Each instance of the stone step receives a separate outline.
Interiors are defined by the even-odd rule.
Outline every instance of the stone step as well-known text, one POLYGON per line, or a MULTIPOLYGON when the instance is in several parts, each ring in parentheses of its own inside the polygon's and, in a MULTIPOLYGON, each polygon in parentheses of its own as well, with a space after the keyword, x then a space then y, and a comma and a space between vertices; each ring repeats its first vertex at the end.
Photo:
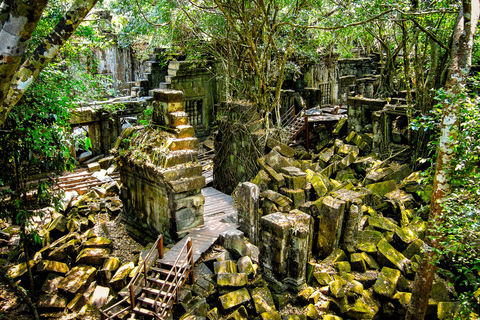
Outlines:
POLYGON ((202 175, 202 167, 200 164, 196 163, 191 163, 187 165, 183 164, 169 168, 163 172, 163 175, 166 181, 175 181, 180 179, 181 178, 188 178, 197 177, 202 175))
POLYGON ((180 125, 176 127, 174 131, 176 135, 176 137, 180 139, 183 138, 191 137, 195 137, 195 130, 193 126, 189 125, 180 125))
POLYGON ((169 149, 173 151, 184 150, 193 150, 198 148, 199 144, 198 139, 194 137, 189 137, 185 138, 180 138, 172 139, 169 145, 169 149))
POLYGON ((189 179, 183 179, 172 181, 169 182, 175 193, 181 193, 190 191, 202 188, 205 186, 205 177, 201 176, 196 176, 198 177, 187 178, 189 179))
POLYGON ((168 168, 174 167, 178 165, 183 164, 194 162, 196 162, 198 158, 198 152, 195 150, 180 150, 178 151, 173 151, 167 154, 160 159, 159 159, 161 167, 168 168))
POLYGON ((173 127, 176 127, 182 125, 188 125, 188 115, 186 112, 182 111, 178 111, 176 112, 171 112, 167 114, 168 124, 173 127))

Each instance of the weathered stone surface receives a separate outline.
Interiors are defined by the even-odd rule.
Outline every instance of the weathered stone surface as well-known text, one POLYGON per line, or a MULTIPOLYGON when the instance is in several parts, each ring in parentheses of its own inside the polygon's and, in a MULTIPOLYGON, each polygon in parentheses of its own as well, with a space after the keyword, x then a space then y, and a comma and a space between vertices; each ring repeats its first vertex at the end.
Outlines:
POLYGON ((273 168, 276 172, 280 172, 281 168, 293 166, 293 161, 281 155, 277 150, 273 149, 271 152, 266 155, 265 156, 265 163, 269 166, 273 168))
POLYGON ((305 193, 303 189, 297 190, 288 189, 284 188, 281 188, 280 191, 281 193, 289 198, 294 202, 292 202, 292 206, 295 210, 296 209, 300 208, 305 202, 306 198, 305 193))
POLYGON ((81 308, 85 306, 87 302, 87 300, 83 294, 81 293, 77 293, 73 299, 68 303, 67 308, 68 310, 78 312, 81 308))
POLYGON ((231 309, 241 305, 249 302, 251 298, 249 293, 247 289, 246 288, 242 288, 242 289, 237 290, 219 297, 220 302, 223 309, 224 310, 231 310, 231 309))
POLYGON ((99 308, 104 305, 107 301, 110 293, 110 288, 101 286, 96 286, 95 289, 88 302, 89 304, 99 308))
POLYGON ((41 288, 42 292, 48 293, 52 293, 57 291, 59 282, 65 278, 55 273, 51 273, 49 274, 48 274, 46 279, 41 288))
POLYGON ((318 215, 319 225, 317 243, 317 250, 320 257, 327 257, 334 249, 338 247, 342 233, 345 211, 345 201, 339 200, 329 196, 328 196, 323 199, 319 216, 318 215))
POLYGON ((459 302, 439 302, 438 305, 437 312, 437 316, 439 320, 450 320, 457 319, 461 309, 461 303, 459 302))
MULTIPOLYGON (((12 278, 13 279, 20 277, 25 274, 28 270, 26 262, 24 262, 13 266, 9 268, 7 272, 8 276, 12 278)), ((41 254, 37 253, 29 263, 30 267, 32 268, 41 261, 41 254)))
POLYGON ((268 189, 269 185, 270 184, 272 180, 271 179, 266 171, 262 169, 262 170, 259 171, 255 177, 251 182, 257 185, 258 186, 260 191, 262 192, 268 189))
POLYGON ((251 296, 253 300, 256 312, 260 314, 264 312, 275 311, 275 306, 273 298, 270 291, 267 287, 258 287, 260 288, 255 288, 251 290, 251 296))
POLYGON ((81 241, 75 238, 67 242, 49 253, 48 258, 52 260, 56 260, 58 261, 62 260, 68 256, 68 255, 72 254, 81 243, 81 241))
POLYGON ((204 277, 197 278, 197 279, 192 287, 192 291, 197 295, 203 297, 209 297, 213 296, 216 291, 216 287, 214 282, 210 276, 202 276, 204 277))
POLYGON ((313 220, 311 216, 298 210, 292 210, 289 214, 275 213, 262 217, 261 222, 261 233, 260 261, 264 269, 270 270, 278 279, 295 286, 301 285, 306 279, 306 266, 310 256, 311 251, 313 227, 313 220))
POLYGON ((256 160, 264 171, 265 171, 275 184, 276 186, 280 187, 285 185, 285 183, 284 176, 279 173, 274 169, 268 165, 266 163, 264 158, 260 158, 256 160))
POLYGON ((289 158, 293 158, 295 155, 295 150, 289 147, 285 144, 280 142, 277 140, 270 138, 267 141, 267 147, 271 149, 278 147, 276 150, 282 155, 289 158))
POLYGON ((103 263, 108 257, 110 253, 110 249, 102 248, 84 248, 78 255, 76 261, 78 264, 99 265, 103 264, 103 263))
POLYGON ((50 294, 41 294, 39 297, 38 304, 38 308, 43 309, 64 309, 67 305, 67 299, 62 294, 56 293, 52 293, 50 294))
POLYGON ((40 273, 48 273, 53 272, 61 274, 65 274, 70 270, 67 264, 61 262, 48 260, 41 260, 37 265, 37 272, 40 273))
POLYGON ((397 186, 394 180, 387 180, 389 181, 380 182, 366 185, 365 187, 373 193, 378 195, 383 196, 388 193, 397 189, 397 186))
POLYGON ((329 283, 333 281, 333 278, 328 273, 315 270, 313 274, 318 283, 322 286, 327 286, 329 283))
POLYGON ((128 277, 131 271, 135 266, 134 266, 133 262, 129 262, 124 264, 118 269, 113 277, 110 281, 109 283, 112 289, 116 291, 119 291, 127 285, 128 281, 128 277))
POLYGON ((243 237, 243 232, 237 230, 235 231, 227 231, 220 234, 219 239, 219 243, 232 254, 237 259, 244 256, 250 256, 251 252, 246 243, 243 237))
POLYGON ((396 231, 398 227, 397 224, 390 220, 381 216, 374 217, 370 216, 369 218, 368 216, 368 225, 384 231, 396 231))
POLYGON ((397 269, 408 274, 412 273, 409 266, 410 262, 404 255, 399 252, 394 248, 385 240, 381 240, 377 245, 378 249, 378 256, 381 263, 385 263, 389 266, 397 269))
POLYGON ((111 244, 112 241, 111 240, 104 237, 93 237, 95 238, 91 238, 84 243, 84 247, 87 248, 108 248, 111 244))
POLYGON ((235 196, 237 205, 239 229, 244 232, 245 236, 255 245, 258 245, 259 229, 259 221, 260 217, 258 212, 260 197, 259 199, 260 191, 258 186, 253 183, 245 182, 238 185, 235 191, 235 196))
POLYGON ((237 267, 234 261, 228 260, 226 261, 219 261, 214 263, 214 273, 218 275, 218 274, 225 273, 237 273, 237 267))
POLYGON ((217 274, 217 282, 218 286, 225 287, 241 287, 246 285, 248 281, 248 276, 244 273, 221 273, 217 274))
POLYGON ((383 267, 373 288, 376 293, 383 295, 389 298, 392 298, 395 292, 398 281, 401 275, 400 271, 386 267, 383 267))
POLYGON ((95 276, 97 269, 91 266, 79 265, 68 272, 65 277, 58 285, 59 289, 69 293, 75 294, 80 293, 88 287, 93 280, 95 276))
POLYGON ((245 307, 244 306, 240 306, 239 308, 229 315, 228 316, 226 319, 227 320, 238 320, 247 319, 248 317, 248 313, 245 307))
POLYGON ((285 196, 271 190, 265 190, 267 191, 261 193, 261 197, 267 198, 269 200, 273 202, 280 207, 288 207, 292 205, 293 201, 289 198, 285 196))
POLYGON ((244 273, 250 278, 254 277, 256 273, 256 270, 253 263, 252 259, 248 256, 244 256, 237 261, 237 266, 239 273, 244 273))
POLYGON ((220 315, 218 309, 218 308, 214 307, 216 308, 211 309, 207 314, 206 318, 209 320, 218 320, 220 319, 220 315))

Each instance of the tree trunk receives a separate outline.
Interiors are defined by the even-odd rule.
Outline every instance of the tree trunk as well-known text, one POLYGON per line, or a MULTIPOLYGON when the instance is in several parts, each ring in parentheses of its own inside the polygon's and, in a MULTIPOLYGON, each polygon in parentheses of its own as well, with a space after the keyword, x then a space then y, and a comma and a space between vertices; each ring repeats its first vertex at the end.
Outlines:
MULTIPOLYGON (((456 142, 456 127, 458 126, 459 104, 454 101, 450 103, 444 103, 441 127, 441 132, 431 204, 429 218, 429 235, 425 238, 431 250, 425 252, 416 275, 410 303, 405 320, 420 320, 424 318, 436 269, 436 265, 439 255, 437 250, 439 241, 442 235, 435 232, 433 226, 441 224, 442 201, 450 189, 448 178, 448 172, 454 153, 454 146, 456 142)), ((479 0, 464 0, 463 5, 458 17, 455 30, 451 61, 446 86, 446 92, 454 95, 458 94, 465 83, 470 69, 473 44, 473 40, 479 16, 479 0)))
MULTIPOLYGON (((5 74, 6 79, 2 79, 1 85, 7 85, 2 80, 12 79, 8 83, 9 86, 7 94, 0 101, 0 126, 3 125, 9 113, 40 73, 48 64, 58 51, 66 42, 75 31, 79 25, 98 0, 76 0, 71 7, 57 24, 53 30, 35 50, 30 58, 28 58, 19 69, 15 68, 15 74, 9 75, 5 74)), ((4 76, 4 70, 0 69, 1 75, 4 76)))

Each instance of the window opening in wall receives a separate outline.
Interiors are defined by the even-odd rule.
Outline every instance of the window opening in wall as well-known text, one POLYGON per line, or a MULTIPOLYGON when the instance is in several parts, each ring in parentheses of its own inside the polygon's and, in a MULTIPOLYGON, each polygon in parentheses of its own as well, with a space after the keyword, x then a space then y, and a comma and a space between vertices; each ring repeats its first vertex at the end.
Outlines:
POLYGON ((200 125, 204 124, 203 123, 203 99, 200 99, 196 100, 187 100, 185 103, 185 111, 188 115, 189 124, 193 126, 200 125))

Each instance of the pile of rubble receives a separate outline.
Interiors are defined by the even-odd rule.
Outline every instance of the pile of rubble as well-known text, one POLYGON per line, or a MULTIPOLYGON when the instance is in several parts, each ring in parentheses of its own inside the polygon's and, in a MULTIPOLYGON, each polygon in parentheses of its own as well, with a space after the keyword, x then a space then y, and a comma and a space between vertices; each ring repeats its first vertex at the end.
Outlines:
MULTIPOLYGON (((52 208, 43 209, 43 214, 34 218, 43 246, 33 254, 28 262, 31 268, 36 289, 39 294, 32 297, 42 318, 57 319, 62 317, 71 318, 75 317, 99 319, 100 315, 97 309, 109 300, 113 299, 117 292, 126 286, 139 260, 139 254, 143 248, 141 245, 130 243, 122 249, 132 251, 128 257, 135 261, 128 261, 122 254, 120 247, 125 245, 125 240, 118 240, 119 235, 112 233, 109 220, 116 218, 122 209, 122 204, 118 196, 119 188, 117 181, 113 181, 91 189, 80 197, 76 191, 66 192, 60 203, 59 213, 52 208)), ((10 265, 7 274, 18 284, 25 288, 29 288, 27 263, 20 241, 19 227, 5 224, 1 233, 3 239, 0 244, 0 261, 3 266, 10 265)))
MULTIPOLYGON (((345 141, 338 139, 314 155, 303 151, 299 152, 275 140, 269 140, 267 144, 271 151, 257 161, 262 168, 251 183, 240 184, 236 191, 241 229, 250 240, 256 239, 261 255, 248 273, 242 264, 249 257, 240 257, 238 261, 220 254, 210 268, 202 264, 203 273, 191 288, 184 289, 181 301, 184 313, 180 319, 361 319, 386 318, 403 319, 410 300, 413 282, 424 245, 426 224, 417 209, 423 200, 415 193, 424 187, 419 184, 420 172, 411 172, 408 166, 379 160, 366 154, 369 149, 368 141, 352 132, 345 141), (259 196, 250 211, 241 209, 251 201, 241 193, 258 187, 259 196), (310 237, 301 247, 299 240, 310 237), (306 264, 302 263, 307 254, 311 254, 306 264), (310 236, 302 228, 313 231, 310 236), (309 242, 308 252, 302 256, 309 242), (308 221, 308 215, 313 221, 313 226, 308 221)), ((428 319, 446 319, 452 317, 460 304, 452 302, 453 290, 446 280, 436 275, 427 313, 428 319)), ((255 191, 251 191, 250 199, 255 199, 255 191)))

